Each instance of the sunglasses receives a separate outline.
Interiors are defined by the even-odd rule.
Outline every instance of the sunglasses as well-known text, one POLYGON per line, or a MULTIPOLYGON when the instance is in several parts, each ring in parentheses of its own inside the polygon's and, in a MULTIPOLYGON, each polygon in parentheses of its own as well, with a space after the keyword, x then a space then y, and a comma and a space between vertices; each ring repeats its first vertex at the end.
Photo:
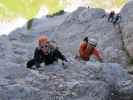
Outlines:
POLYGON ((44 45, 40 47, 43 48, 41 49, 46 48, 47 50, 48 46, 49 45, 44 45))

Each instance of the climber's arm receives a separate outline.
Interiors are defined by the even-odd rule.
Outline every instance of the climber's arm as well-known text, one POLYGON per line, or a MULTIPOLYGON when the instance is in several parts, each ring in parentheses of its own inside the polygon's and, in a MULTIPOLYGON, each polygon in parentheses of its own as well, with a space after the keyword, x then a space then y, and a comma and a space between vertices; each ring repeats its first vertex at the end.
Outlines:
POLYGON ((66 57, 57 49, 55 49, 54 54, 56 57, 64 61, 67 61, 66 57))
POLYGON ((40 51, 37 47, 34 52, 35 65, 36 67, 40 67, 40 61, 41 63, 40 55, 40 51))
POLYGON ((93 54, 98 61, 103 62, 103 58, 101 52, 97 49, 95 48, 93 52, 93 54))

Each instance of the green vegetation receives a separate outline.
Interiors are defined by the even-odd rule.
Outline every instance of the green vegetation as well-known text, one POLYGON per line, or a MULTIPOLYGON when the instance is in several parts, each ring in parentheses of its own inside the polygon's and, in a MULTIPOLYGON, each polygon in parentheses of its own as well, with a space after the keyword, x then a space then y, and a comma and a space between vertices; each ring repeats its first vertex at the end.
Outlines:
MULTIPOLYGON (((40 9, 40 8, 45 7, 47 7, 48 11, 48 15, 51 15, 59 11, 64 9, 67 5, 75 5, 71 2, 74 0, 0 0, 0 21, 1 19, 4 20, 12 20, 18 17, 22 17, 27 19, 31 19, 36 16, 40 9)), ((102 0, 85 0, 83 1, 88 3, 87 4, 91 7, 98 7, 108 9, 115 8, 119 8, 128 1, 126 0, 105 0, 102 2, 101 2, 102 0)))
MULTIPOLYGON (((131 57, 130 56, 126 48, 123 46, 123 50, 126 54, 128 57, 128 65, 133 65, 133 58, 131 57)), ((123 44, 124 46, 124 43, 123 44)))
POLYGON ((31 19, 27 22, 27 28, 29 31, 32 27, 32 24, 34 19, 33 18, 31 19))
POLYGON ((129 60, 128 64, 131 65, 133 65, 133 58, 130 57, 129 60))
POLYGON ((12 18, 23 17, 27 19, 31 19, 35 16, 36 16, 40 9, 42 7, 46 6, 48 9, 48 13, 51 14, 63 9, 64 9, 64 7, 62 3, 58 0, 0 0, 0 19, 12 19, 10 20, 14 19, 12 18))
POLYGON ((103 2, 100 0, 88 0, 88 4, 92 7, 102 8, 107 9, 113 9, 113 8, 117 9, 122 7, 127 1, 128 0, 104 0, 103 2))
POLYGON ((47 17, 52 17, 64 14, 66 12, 63 10, 61 10, 52 14, 48 14, 47 17))

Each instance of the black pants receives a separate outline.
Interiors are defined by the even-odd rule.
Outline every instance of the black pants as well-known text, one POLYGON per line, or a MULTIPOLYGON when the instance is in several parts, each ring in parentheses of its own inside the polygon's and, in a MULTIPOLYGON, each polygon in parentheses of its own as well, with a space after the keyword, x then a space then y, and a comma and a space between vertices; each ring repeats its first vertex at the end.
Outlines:
POLYGON ((120 23, 118 18, 114 20, 113 24, 119 24, 120 23))
POLYGON ((108 20, 108 22, 113 22, 114 18, 115 17, 109 17, 108 20))
POLYGON ((43 63, 43 60, 37 61, 35 59, 31 59, 31 60, 27 62, 27 68, 31 68, 29 69, 33 68, 31 67, 35 65, 38 69, 39 68, 41 63, 43 63), (36 64, 36 62, 37 62, 37 63, 36 64))

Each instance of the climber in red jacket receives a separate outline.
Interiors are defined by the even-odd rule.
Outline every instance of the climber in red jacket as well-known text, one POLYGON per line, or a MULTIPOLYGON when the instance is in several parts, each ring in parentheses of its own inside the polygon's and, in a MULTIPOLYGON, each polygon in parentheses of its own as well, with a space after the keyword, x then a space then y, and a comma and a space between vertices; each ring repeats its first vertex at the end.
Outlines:
POLYGON ((83 38, 85 39, 80 43, 79 53, 79 57, 83 60, 86 61, 89 61, 91 56, 94 56, 95 59, 101 62, 103 62, 102 56, 99 50, 96 48, 97 44, 96 40, 92 39, 89 40, 88 37, 83 38))

